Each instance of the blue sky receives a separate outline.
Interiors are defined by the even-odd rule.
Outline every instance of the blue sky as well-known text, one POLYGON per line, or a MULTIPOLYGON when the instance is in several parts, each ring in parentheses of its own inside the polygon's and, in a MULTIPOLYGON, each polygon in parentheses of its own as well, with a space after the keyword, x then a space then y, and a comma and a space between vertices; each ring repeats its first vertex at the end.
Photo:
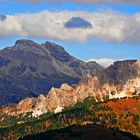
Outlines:
POLYGON ((0 2, 0 12, 6 14, 26 13, 30 12, 30 13, 34 12, 38 12, 44 10, 50 10, 54 11, 65 10, 74 10, 72 11, 79 10, 91 11, 98 10, 103 10, 110 9, 124 13, 129 14, 133 14, 137 12, 140 12, 140 7, 139 5, 125 4, 116 4, 118 5, 110 4, 85 4, 84 2, 84 4, 72 2, 62 3, 61 4, 55 3, 44 3, 34 4, 26 2, 19 3, 17 2, 13 2, 12 0, 10 1, 4 1, 0 2))
MULTIPOLYGON (((84 40, 85 41, 78 41, 71 39, 63 39, 52 36, 47 37, 32 37, 35 35, 29 36, 31 35, 25 36, 13 34, 9 36, 6 36, 0 35, 0 47, 1 49, 5 47, 13 45, 16 40, 18 39, 25 38, 32 39, 37 42, 42 43, 40 42, 44 42, 47 40, 58 43, 58 44, 63 45, 68 52, 78 58, 83 60, 87 60, 93 58, 99 59, 100 58, 108 58, 116 60, 129 59, 140 59, 140 40, 136 39, 136 43, 134 38, 130 41, 126 39, 119 41, 110 40, 110 37, 106 39, 105 37, 99 37, 94 36, 84 40)), ((0 13, 6 15, 26 14, 30 14, 37 13, 44 11, 58 12, 69 11, 73 11, 75 12, 80 11, 85 11, 89 13, 93 12, 98 12, 111 11, 116 12, 124 16, 132 16, 136 14, 136 13, 140 13, 140 6, 137 4, 129 4, 125 3, 121 4, 113 4, 115 3, 105 4, 107 3, 101 4, 91 3, 89 4, 85 3, 67 2, 57 3, 59 2, 50 3, 44 2, 35 4, 27 2, 17 2, 6 0, 2 0, 0 3, 0 13)), ((136 33, 136 37, 138 38, 140 37, 138 33, 136 33)), ((83 36, 84 36, 84 32, 82 31, 83 36)), ((137 28, 140 29, 139 25, 137 28)), ((80 36, 80 34, 78 35, 76 36, 80 36)), ((75 17, 75 15, 72 16, 75 17)))

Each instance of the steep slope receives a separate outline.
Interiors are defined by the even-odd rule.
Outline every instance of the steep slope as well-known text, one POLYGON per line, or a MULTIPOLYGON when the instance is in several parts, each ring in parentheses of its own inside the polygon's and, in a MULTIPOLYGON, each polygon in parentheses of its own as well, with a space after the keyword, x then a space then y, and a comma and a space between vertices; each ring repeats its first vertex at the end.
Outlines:
POLYGON ((100 76, 99 74, 99 79, 101 83, 101 84, 109 82, 107 83, 111 84, 119 84, 117 83, 122 84, 124 84, 126 80, 127 81, 129 79, 135 78, 136 77, 140 77, 140 73, 139 75, 140 69, 140 61, 134 60, 127 60, 123 61, 120 61, 114 62, 114 64, 108 67, 108 68, 101 72, 100 76))
MULTIPOLYGON (((135 63, 131 63, 134 61, 130 61, 131 67, 130 66, 129 71, 133 71, 135 68, 135 74, 134 76, 130 75, 131 76, 125 75, 123 80, 121 76, 119 78, 119 83, 118 80, 116 85, 116 80, 112 81, 112 83, 109 83, 108 80, 110 75, 109 74, 107 78, 106 76, 106 81, 104 81, 104 84, 102 79, 100 79, 101 75, 102 77, 102 72, 99 76, 99 79, 98 77, 89 75, 87 78, 82 81, 81 82, 81 83, 74 88, 71 87, 66 84, 64 84, 59 88, 61 89, 52 88, 47 97, 46 98, 46 105, 47 111, 55 112, 60 111, 64 108, 70 107, 71 106, 78 102, 80 102, 84 100, 85 98, 90 97, 94 97, 95 101, 98 102, 102 101, 101 102, 105 101, 109 99, 117 98, 130 97, 135 96, 139 96, 140 90, 140 74, 139 76, 140 69, 139 65, 140 61, 135 61, 135 63)), ((126 67, 121 67, 122 71, 126 71, 126 67)), ((117 72, 116 71, 116 75, 120 75, 121 71, 117 72)), ((112 73, 112 69, 111 69, 109 73, 112 73)), ((116 64, 117 63, 114 63, 114 67, 116 64)), ((127 60, 126 63, 128 63, 127 60)))
MULTIPOLYGON (((99 77, 95 76, 88 75, 86 79, 85 79, 79 84, 75 87, 72 87, 67 84, 62 84, 60 88, 52 88, 46 97, 42 95, 41 95, 37 98, 28 98, 19 102, 15 108, 13 112, 7 112, 10 114, 16 115, 16 113, 20 114, 26 112, 33 112, 32 116, 36 116, 49 112, 57 113, 62 111, 63 109, 68 108, 79 102, 83 101, 85 98, 92 97, 94 98, 96 102, 104 102, 110 99, 139 96, 140 92, 140 74, 139 76, 140 68, 140 61, 129 61, 130 65, 126 64, 130 72, 134 70, 135 70, 135 75, 133 76, 130 74, 129 76, 127 75, 123 77, 121 75, 117 82, 113 79, 111 83, 107 81, 110 77, 110 75, 105 72, 107 71, 111 71, 107 73, 112 73, 112 69, 108 68, 104 71, 98 76, 99 77), (106 74, 106 82, 99 78, 101 78, 102 75, 104 79, 103 73, 104 75, 106 74)), ((118 72, 120 65, 117 67, 115 62, 113 66, 110 67, 116 67, 116 69, 113 69, 118 76, 124 71, 128 69, 125 67, 121 67, 121 71, 119 70, 118 72)), ((123 66, 125 62, 128 63, 128 61, 122 61, 123 66)))
POLYGON ((41 45, 34 42, 30 40, 17 40, 14 46, 5 49, 0 51, 0 106, 10 102, 16 102, 26 97, 33 97, 37 96, 41 93, 45 95, 47 95, 48 92, 52 86, 57 87, 58 87, 63 83, 73 84, 77 84, 81 78, 85 76, 87 73, 94 74, 98 74, 103 68, 95 62, 85 63, 73 57, 65 51, 63 47, 60 46, 50 42, 47 42, 41 45))
MULTIPOLYGON (((107 129, 111 128, 115 137, 117 133, 117 131, 122 131, 125 133, 121 133, 125 136, 129 136, 132 140, 136 140, 140 138, 140 111, 139 107, 140 101, 140 97, 127 98, 115 100, 109 100, 109 101, 105 103, 101 102, 96 102, 94 98, 93 97, 89 97, 71 107, 67 109, 63 110, 63 112, 55 114, 50 113, 44 114, 38 117, 34 118, 31 114, 32 113, 25 113, 15 116, 7 116, 5 120, 2 118, 4 118, 5 114, 1 114, 0 116, 3 120, 1 121, 0 126, 0 138, 3 139, 12 140, 16 140, 25 136, 29 139, 36 138, 41 139, 45 137, 37 137, 40 136, 44 136, 49 133, 50 129, 53 133, 53 129, 55 133, 60 132, 61 134, 62 128, 65 128, 63 132, 67 132, 67 127, 70 126, 77 125, 82 128, 84 127, 88 127, 87 125, 93 126, 93 127, 102 129, 102 134, 103 136, 105 131, 103 129, 107 129), (32 137, 26 135, 36 135, 32 137)), ((101 138, 99 134, 101 134, 100 132, 96 132, 97 136, 97 139, 101 138)), ((50 135, 50 138, 54 138, 55 135, 50 135)), ((71 136, 66 137, 71 139, 71 136)), ((58 139, 60 138, 62 137, 58 137, 58 139)), ((119 139, 118 136, 117 139, 119 139)), ((74 133, 69 133, 72 134, 74 133)))
POLYGON ((9 136, 10 140, 21 137, 26 135, 39 133, 54 129, 58 129, 66 127, 71 125, 78 124, 82 125, 91 124, 97 124, 109 128, 117 129, 122 131, 126 131, 136 136, 140 137, 140 110, 139 106, 140 102, 140 74, 139 76, 140 68, 140 60, 136 61, 129 61, 117 62, 116 63, 102 72, 101 75, 95 76, 88 75, 86 79, 82 80, 81 83, 74 87, 72 87, 67 84, 62 84, 60 88, 52 88, 47 96, 40 95, 38 98, 28 98, 21 101, 17 104, 10 107, 2 108, 0 111, 0 133, 5 137, 9 136), (116 67, 113 70, 119 77, 118 81, 114 80, 115 78, 110 77, 110 75, 105 73, 112 73, 112 67, 116 67), (101 81, 103 75, 106 75, 107 80, 101 81), (124 70, 126 72, 129 68, 129 71, 126 76, 124 70), (134 70, 134 75, 130 74, 134 70), (111 80, 108 78, 111 78, 112 82, 108 82, 111 80), (118 62, 120 64, 116 66, 118 62))

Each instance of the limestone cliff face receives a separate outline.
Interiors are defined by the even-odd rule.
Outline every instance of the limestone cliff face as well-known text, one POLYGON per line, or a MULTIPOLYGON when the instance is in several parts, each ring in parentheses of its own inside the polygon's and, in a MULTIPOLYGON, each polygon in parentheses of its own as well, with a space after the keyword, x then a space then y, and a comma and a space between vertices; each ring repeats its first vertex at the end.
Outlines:
POLYGON ((42 115, 40 114, 46 113, 47 106, 46 101, 47 103, 46 97, 42 95, 41 95, 37 98, 28 98, 19 102, 17 105, 16 109, 18 112, 19 113, 29 112, 33 112, 33 116, 42 115))
POLYGON ((57 112, 57 109, 60 108, 64 108, 69 107, 75 104, 76 103, 75 96, 76 91, 75 88, 73 88, 66 84, 64 84, 59 88, 61 89, 52 88, 47 97, 46 96, 47 100, 47 109, 48 111, 52 111, 57 112))
POLYGON ((101 84, 103 84, 107 82, 107 83, 112 84, 112 83, 115 84, 124 84, 124 82, 130 79, 132 79, 138 76, 138 73, 140 69, 139 66, 140 61, 134 60, 126 60, 124 61, 118 61, 114 63, 114 64, 110 66, 106 69, 101 72, 98 77, 101 84))
POLYGON ((89 75, 83 80, 80 82, 78 86, 74 87, 69 86, 68 84, 64 84, 59 88, 52 88, 46 97, 42 95, 41 95, 37 98, 28 98, 19 102, 15 108, 16 109, 18 113, 29 112, 33 112, 33 115, 36 116, 44 113, 51 112, 57 113, 62 111, 62 109, 67 108, 74 105, 76 103, 81 101, 86 98, 91 96, 95 98, 96 102, 102 102, 108 99, 119 98, 128 97, 139 96, 140 92, 140 61, 123 61, 121 65, 121 62, 117 62, 102 73, 98 77, 93 75, 93 76, 89 75), (117 74, 113 77, 111 77, 112 72, 113 73, 117 74), (118 74, 119 80, 117 77, 118 74), (106 80, 103 78, 106 77, 106 80), (126 76, 125 74, 126 71, 126 76))

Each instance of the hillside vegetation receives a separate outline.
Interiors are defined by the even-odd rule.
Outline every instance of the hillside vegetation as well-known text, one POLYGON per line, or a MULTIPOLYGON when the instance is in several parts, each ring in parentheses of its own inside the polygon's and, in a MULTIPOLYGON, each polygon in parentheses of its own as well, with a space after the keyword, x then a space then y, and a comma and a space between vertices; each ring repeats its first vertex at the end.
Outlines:
POLYGON ((36 118, 32 117, 31 113, 23 114, 19 116, 14 116, 16 117, 11 116, 5 117, 4 121, 3 119, 5 114, 1 114, 0 117, 1 122, 0 123, 0 139, 5 140, 15 140, 27 135, 32 135, 51 130, 59 129, 74 125, 79 125, 96 124, 102 127, 107 128, 112 128, 114 131, 117 130, 125 131, 137 136, 140 138, 140 105, 139 107, 140 101, 140 97, 127 98, 121 99, 117 99, 106 101, 106 103, 103 103, 95 102, 95 98, 90 97, 88 98, 87 98, 82 102, 77 103, 77 104, 70 108, 63 110, 63 112, 56 114, 49 113, 45 114, 42 115, 36 118))

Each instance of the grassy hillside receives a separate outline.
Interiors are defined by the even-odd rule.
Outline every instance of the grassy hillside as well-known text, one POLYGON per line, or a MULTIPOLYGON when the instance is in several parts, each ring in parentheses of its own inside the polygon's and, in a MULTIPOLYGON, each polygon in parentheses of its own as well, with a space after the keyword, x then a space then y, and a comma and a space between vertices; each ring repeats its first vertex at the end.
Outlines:
POLYGON ((115 100, 117 99, 108 101, 105 103, 96 103, 94 99, 92 98, 88 98, 72 107, 68 109, 64 109, 62 113, 54 114, 50 114, 52 113, 45 114, 37 118, 32 118, 31 114, 29 112, 29 114, 25 116, 24 115, 15 117, 16 118, 10 117, 12 118, 9 117, 2 121, 0 131, 0 139, 10 140, 14 140, 24 136, 32 134, 33 135, 39 133, 57 129, 65 128, 69 126, 75 125, 79 125, 96 124, 104 128, 112 128, 114 131, 119 130, 128 132, 139 137, 140 139, 140 121, 139 123, 140 115, 140 97, 136 97, 138 98, 134 98, 115 100), (24 122, 23 120, 23 116, 24 116, 24 122))

